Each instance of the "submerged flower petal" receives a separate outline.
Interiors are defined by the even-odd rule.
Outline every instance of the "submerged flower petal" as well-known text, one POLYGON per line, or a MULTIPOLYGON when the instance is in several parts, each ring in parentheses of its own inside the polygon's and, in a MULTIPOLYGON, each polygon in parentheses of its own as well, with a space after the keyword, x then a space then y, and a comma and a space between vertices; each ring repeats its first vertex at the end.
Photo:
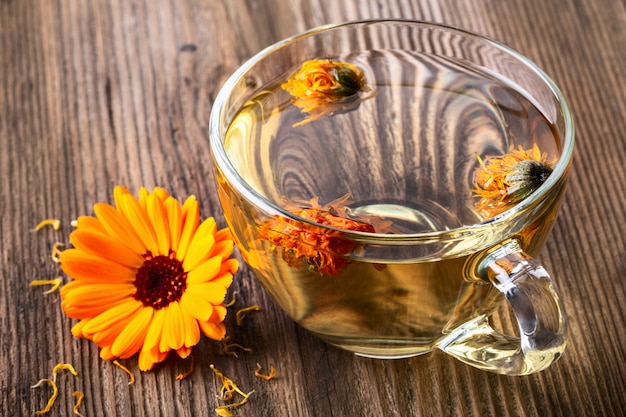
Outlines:
POLYGON ((76 229, 69 238, 74 247, 62 252, 60 259, 62 269, 72 280, 61 289, 63 311, 70 317, 81 320, 72 327, 73 336, 90 339, 101 348, 100 357, 109 360, 131 357, 139 353, 139 368, 145 371, 162 361, 174 350, 180 357, 186 357, 204 334, 212 338, 224 337, 225 329, 223 322, 226 312, 223 303, 227 289, 238 266, 237 260, 230 258, 233 246, 232 237, 227 229, 218 230, 214 218, 209 218, 201 223, 197 200, 192 195, 182 206, 162 188, 156 188, 151 192, 142 187, 138 200, 125 187, 117 187, 114 191, 115 207, 105 203, 97 203, 94 207, 96 217, 79 216, 76 229))

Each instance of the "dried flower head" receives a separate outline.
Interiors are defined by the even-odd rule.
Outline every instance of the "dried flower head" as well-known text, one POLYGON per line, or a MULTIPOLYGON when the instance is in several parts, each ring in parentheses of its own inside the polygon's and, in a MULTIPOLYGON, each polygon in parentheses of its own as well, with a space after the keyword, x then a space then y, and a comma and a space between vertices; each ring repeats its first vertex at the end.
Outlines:
POLYGON ((183 205, 159 187, 150 192, 142 187, 138 200, 125 187, 117 186, 114 191, 115 207, 104 203, 94 205, 95 217, 83 216, 78 219, 77 227, 69 237, 73 247, 62 252, 60 258, 62 270, 73 280, 61 288, 62 307, 67 316, 80 320, 71 330, 75 336, 90 339, 101 348, 100 356, 107 360, 125 359, 139 353, 139 368, 144 371, 163 361, 172 350, 184 359, 199 341, 201 332, 210 338, 220 341, 225 335, 224 319, 226 312, 223 302, 238 265, 237 260, 230 258, 233 250, 233 241, 228 229, 218 230, 214 218, 209 218, 200 223, 199 207, 195 197, 189 197, 183 205))
POLYGON ((358 244, 347 238, 338 230, 364 232, 379 232, 388 226, 388 222, 369 216, 364 216, 358 219, 351 216, 349 194, 346 195, 323 206, 319 205, 317 196, 308 202, 288 203, 285 207, 292 213, 302 218, 323 226, 330 226, 334 229, 319 226, 279 216, 272 218, 259 227, 259 237, 272 243, 272 251, 281 246, 283 251, 282 256, 289 266, 296 267, 307 265, 311 270, 320 274, 335 275, 348 265, 347 255, 358 249, 358 244), (377 230, 375 224, 381 225, 377 230))
POLYGON ((294 126, 300 125, 334 112, 351 110, 357 106, 361 100, 357 93, 370 90, 366 85, 366 79, 364 73, 357 67, 350 63, 334 61, 329 59, 312 59, 304 62, 300 69, 286 82, 280 86, 294 97, 292 101, 303 112, 310 113, 309 117, 303 121, 295 124, 294 126))
POLYGON ((531 149, 524 150, 521 146, 517 149, 513 149, 507 154, 487 157, 484 161, 478 156, 480 165, 475 172, 475 186, 474 193, 479 199, 475 205, 476 210, 486 218, 492 217, 510 208, 530 195, 543 184, 552 172, 555 161, 548 160, 547 154, 540 151, 539 147, 535 144, 531 149))

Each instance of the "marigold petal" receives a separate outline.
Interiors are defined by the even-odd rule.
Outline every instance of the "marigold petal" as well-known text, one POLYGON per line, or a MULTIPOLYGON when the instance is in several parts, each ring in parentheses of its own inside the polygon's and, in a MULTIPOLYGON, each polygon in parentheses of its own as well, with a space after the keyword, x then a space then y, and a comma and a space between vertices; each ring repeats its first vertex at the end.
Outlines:
POLYGON ((212 315, 213 309, 213 304, 207 303, 205 299, 186 290, 179 302, 184 313, 200 321, 208 321, 212 315))
MULTIPOLYGON (((125 195, 132 195, 130 191, 125 187, 121 185, 117 185, 119 186, 114 187, 113 194, 114 202, 115 206, 119 209, 123 204, 123 199, 125 195)), ((140 189, 140 193, 141 195, 141 191, 140 189)))
POLYGON ((176 251, 176 258, 182 262, 185 259, 191 240, 195 233, 200 223, 200 216, 198 203, 195 196, 190 196, 185 202, 182 208, 182 226, 178 248, 176 251))
POLYGON ((135 231, 129 220, 117 210, 113 207, 105 203, 97 203, 94 207, 94 212, 107 233, 117 238, 120 242, 138 255, 142 255, 146 253, 147 249, 135 231))
POLYGON ((61 267, 64 273, 75 280, 83 280, 91 282, 116 283, 131 282, 135 280, 136 270, 98 256, 93 255, 79 249, 71 248, 61 252, 60 259, 61 267))
POLYGON ((83 250, 88 253, 99 256, 132 268, 139 268, 143 263, 144 259, 134 251, 126 250, 122 250, 125 248, 120 248, 120 242, 110 235, 97 229, 80 227, 80 226, 70 234, 70 241, 74 247, 83 250))
POLYGON ((225 337, 226 333, 226 329, 224 323, 220 322, 218 323, 209 321, 207 322, 199 322, 200 328, 205 335, 211 339, 216 340, 221 340, 225 337))
POLYGON ((156 363, 160 363, 166 359, 169 353, 170 352, 161 352, 157 349, 146 349, 144 344, 144 348, 140 351, 138 361, 139 367, 141 371, 148 371, 152 369, 156 363))
POLYGON ((220 230, 215 233, 215 238, 216 242, 220 242, 226 240, 233 240, 233 236, 231 230, 227 227, 220 230))
POLYGON ((165 322, 166 310, 163 308, 155 311, 147 333, 145 338, 143 350, 158 350, 160 342, 162 336, 163 328, 165 322))
POLYGON ((220 270, 222 262, 222 257, 213 257, 202 263, 192 270, 188 272, 187 279, 187 284, 194 284, 211 281, 217 274, 220 270))
POLYGON ((159 198, 162 202, 166 201, 170 196, 169 194, 164 188, 160 187, 155 187, 152 192, 152 194, 159 198))
POLYGON ((99 219, 95 217, 89 216, 79 216, 76 221, 76 228, 81 229, 88 229, 97 231, 107 235, 107 230, 103 226, 99 219))
POLYGON ((163 309, 166 310, 164 326, 159 346, 159 348, 162 352, 179 349, 184 343, 186 330, 182 311, 178 302, 173 302, 163 309))
POLYGON ((170 232, 167 214, 164 204, 156 194, 151 194, 148 196, 147 207, 147 212, 151 223, 155 231, 159 254, 167 256, 171 248, 170 232))
POLYGON ((137 291, 133 284, 101 284, 85 283, 81 281, 73 281, 63 286, 61 290, 61 296, 63 300, 61 305, 65 313, 69 317, 80 319, 94 317, 115 306, 131 296, 137 291))
POLYGON ((223 322, 227 314, 227 308, 222 305, 214 305, 212 316, 211 315, 210 321, 215 322, 223 322))
POLYGON ((200 329, 197 320, 193 317, 184 313, 184 310, 181 305, 181 311, 183 314, 183 318, 185 325, 185 338, 183 343, 183 347, 192 347, 198 344, 200 340, 200 329))
MULTIPOLYGON (((176 352, 180 358, 184 359, 188 357, 192 351, 192 350, 191 346, 184 346, 176 350, 176 352)), ((198 338, 199 336, 199 329, 198 331, 198 338)))
POLYGON ((216 224, 214 218, 210 217, 200 224, 191 240, 188 250, 183 262, 183 267, 186 271, 190 271, 194 269, 208 258, 215 241, 216 224))
POLYGON ((125 301, 95 317, 82 329, 85 334, 94 334, 106 331, 111 328, 114 324, 122 322, 127 322, 143 307, 142 303, 134 299, 126 299, 125 301))
POLYGON ((220 271, 218 275, 220 275, 227 272, 233 274, 237 272, 239 265, 239 261, 233 257, 222 262, 222 265, 220 271))
POLYGON ((223 288, 228 288, 232 284, 233 278, 233 274, 227 272, 220 275, 219 275, 210 282, 212 282, 219 285, 225 287, 223 288))
POLYGON ((141 309, 125 327, 122 332, 118 335, 111 347, 111 353, 116 356, 125 359, 130 357, 140 351, 144 343, 147 332, 154 313, 154 309, 149 307, 141 309))
POLYGON ((177 252, 180 239, 182 231, 182 209, 180 204, 177 200, 172 197, 168 197, 165 201, 164 204, 168 214, 168 219, 170 238, 170 246, 173 251, 177 252))
POLYGON ((117 359, 116 356, 111 353, 111 349, 110 346, 103 346, 102 348, 101 346, 100 356, 102 359, 107 360, 113 360, 117 359))
POLYGON ((233 252, 234 242, 231 240, 225 240, 214 244, 209 253, 209 256, 218 256, 224 259, 228 258, 233 252))
POLYGON ((142 186, 139 190, 138 201, 140 206, 145 210, 147 210, 147 202, 148 198, 151 193, 148 190, 148 189, 142 186))
POLYGON ((83 332, 83 329, 86 324, 91 320, 89 319, 84 319, 82 320, 81 320, 72 327, 71 331, 73 336, 77 338, 86 338, 86 337, 83 332))
POLYGON ((223 303, 225 297, 227 292, 227 288, 213 282, 203 282, 205 283, 193 284, 189 284, 186 291, 191 293, 202 298, 207 302, 215 306, 223 303))
POLYGON ((146 212, 135 198, 135 197, 129 194, 122 195, 122 206, 118 208, 129 221, 137 234, 137 235, 144 245, 153 255, 158 253, 158 248, 156 235, 154 229, 150 223, 146 212))

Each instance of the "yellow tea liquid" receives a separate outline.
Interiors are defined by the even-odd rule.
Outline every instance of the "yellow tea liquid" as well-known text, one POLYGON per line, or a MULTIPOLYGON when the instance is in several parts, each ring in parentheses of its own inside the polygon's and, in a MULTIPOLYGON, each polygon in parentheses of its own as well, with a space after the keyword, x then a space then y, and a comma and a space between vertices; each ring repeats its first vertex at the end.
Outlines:
MULTIPOLYGON (((308 115, 292 104, 290 95, 279 87, 297 68, 281 76, 249 100, 232 121, 223 141, 227 156, 241 177, 254 191, 278 206, 316 199, 321 206, 349 193, 351 215, 380 218, 392 224, 389 233, 409 234, 450 230, 484 221, 474 209, 473 174, 479 164, 478 157, 502 155, 519 146, 527 150, 536 144, 554 160, 561 146, 555 129, 535 106, 507 82, 461 61, 391 50, 379 50, 340 58, 362 69, 373 94, 352 108, 300 124, 308 115)), ((505 237, 505 230, 491 230, 487 227, 470 240, 458 235, 447 244, 425 244, 419 248, 365 245, 346 255, 347 265, 334 275, 324 274, 304 262, 296 267, 286 261, 285 249, 261 238, 258 231, 270 218, 237 192, 218 170, 221 197, 227 219, 245 258, 266 289, 292 318, 328 342, 370 356, 407 356, 431 350, 442 335, 474 317, 494 311, 502 297, 492 286, 474 275, 476 253, 498 244, 505 237)), ((542 211, 542 218, 515 232, 524 248, 534 256, 548 234, 560 195, 558 191, 542 211)))

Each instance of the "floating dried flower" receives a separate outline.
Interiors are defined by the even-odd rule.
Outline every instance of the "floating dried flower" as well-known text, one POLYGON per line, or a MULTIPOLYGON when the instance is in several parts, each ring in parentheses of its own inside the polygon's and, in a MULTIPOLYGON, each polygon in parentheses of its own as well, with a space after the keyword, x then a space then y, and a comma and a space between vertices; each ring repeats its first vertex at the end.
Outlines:
POLYGON ((125 366, 121 364, 118 360, 114 360, 113 363, 113 364, 121 369, 128 375, 130 380, 129 379, 128 385, 132 385, 135 381, 135 377, 133 373, 125 366))
POLYGON ((61 223, 59 219, 44 219, 44 220, 37 224, 33 230, 31 231, 36 232, 47 226, 50 226, 56 231, 60 230, 60 227, 61 223))
POLYGON ((270 373, 267 375, 261 373, 261 369, 262 369, 261 365, 257 363, 257 367, 254 374, 255 376, 263 379, 267 381, 271 380, 271 379, 275 378, 276 374, 276 370, 274 366, 270 366, 270 373))
MULTIPOLYGON (((335 275, 348 265, 347 255, 358 249, 358 244, 342 236, 340 231, 321 227, 307 223, 279 216, 275 216, 259 227, 259 237, 272 243, 272 251, 277 247, 283 247, 282 257, 290 267, 299 267, 305 264, 312 270, 320 274, 335 275)), ((347 231, 370 232, 381 232, 391 224, 371 216, 364 216, 354 219, 348 205, 352 202, 349 200, 350 194, 346 195, 323 206, 319 205, 317 196, 307 202, 298 202, 300 206, 289 202, 285 207, 294 214, 317 224, 347 231), (379 222, 380 231, 372 224, 379 222)))
POLYGON ((280 86, 294 97, 292 101, 303 112, 310 113, 309 117, 303 121, 295 124, 294 126, 300 125, 337 111, 347 111, 357 107, 362 99, 357 95, 361 91, 369 91, 363 71, 353 64, 325 59, 314 59, 303 62, 301 68, 286 82, 280 86))
POLYGON ((34 280, 30 282, 30 286, 34 286, 51 285, 50 289, 44 292, 44 294, 49 294, 53 292, 59 288, 62 282, 62 278, 61 277, 57 277, 57 278, 49 280, 34 280))
POLYGON ((72 395, 77 398, 76 402, 73 408, 73 413, 79 417, 83 417, 83 415, 78 410, 84 398, 84 394, 82 392, 76 391, 72 394, 72 395))
POLYGON ((261 309, 258 305, 254 305, 238 310, 236 313, 236 323, 239 327, 240 326, 242 325, 243 319, 248 312, 253 311, 260 311, 261 309))
POLYGON ((549 161, 546 152, 542 153, 536 144, 530 149, 524 150, 521 146, 517 149, 513 149, 507 154, 495 156, 488 156, 484 161, 478 156, 480 165, 475 172, 475 184, 474 195, 480 198, 475 204, 476 210, 488 219, 510 208, 527 197, 543 184, 552 172, 555 160, 549 161))
POLYGON ((162 361, 174 350, 183 359, 200 340, 200 332, 213 339, 220 340, 225 336, 224 319, 226 312, 223 301, 238 266, 237 260, 230 257, 233 250, 233 241, 228 229, 218 230, 214 218, 209 218, 200 223, 198 203, 192 195, 183 205, 159 187, 150 192, 142 187, 138 200, 125 187, 117 186, 114 191, 115 207, 104 203, 94 205, 95 217, 83 216, 78 219, 77 227, 69 237, 74 247, 61 252, 61 266, 64 272, 73 279, 61 289, 62 307, 68 316, 80 320, 72 329, 73 335, 93 340, 101 349, 100 356, 107 360, 125 359, 139 353, 139 368, 145 371, 162 361))
POLYGON ((35 412, 36 415, 46 414, 50 411, 56 400, 58 396, 58 388, 56 384, 52 379, 45 378, 38 381, 35 385, 31 386, 32 389, 37 388, 44 383, 48 383, 52 387, 53 391, 53 395, 49 399, 44 409, 35 412))

